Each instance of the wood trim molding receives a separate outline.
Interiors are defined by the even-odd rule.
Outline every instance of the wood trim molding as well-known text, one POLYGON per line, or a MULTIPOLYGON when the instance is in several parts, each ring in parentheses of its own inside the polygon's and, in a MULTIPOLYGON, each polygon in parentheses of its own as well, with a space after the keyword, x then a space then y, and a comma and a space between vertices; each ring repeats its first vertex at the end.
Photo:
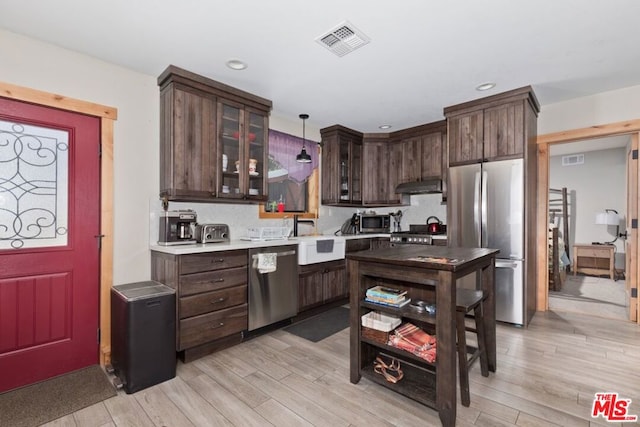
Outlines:
POLYGON ((635 120, 625 121, 602 125, 598 125, 589 127, 546 134, 538 136, 537 140, 537 144, 550 144, 597 138, 614 135, 628 134, 640 131, 640 118, 635 120))
POLYGON ((538 169, 537 176, 538 181, 537 210, 536 244, 538 257, 537 268, 537 273, 536 300, 537 304, 536 311, 548 311, 548 289, 549 285, 548 276, 548 258, 549 254, 548 241, 548 217, 549 165, 548 144, 538 144, 537 158, 538 169))
POLYGON ((109 365, 111 361, 111 298, 110 293, 113 282, 113 138, 114 119, 102 118, 101 139, 102 148, 101 165, 101 236, 102 234, 100 261, 101 268, 100 279, 100 362, 102 366, 109 365))
POLYGON ((101 168, 101 205, 100 209, 102 242, 100 258, 100 288, 99 292, 100 300, 100 360, 101 366, 110 363, 111 326, 110 295, 113 279, 113 138, 114 122, 117 118, 117 109, 110 107, 46 92, 2 82, 0 82, 0 96, 12 99, 84 114, 101 118, 101 143, 102 147, 101 168))
MULTIPOLYGON (((538 212, 538 223, 536 237, 536 243, 539 254, 544 254, 544 260, 538 263, 537 296, 537 311, 548 311, 548 236, 547 227, 549 179, 549 145, 617 135, 633 134, 640 132, 640 119, 631 120, 558 132, 541 135, 537 136, 538 154, 538 194, 537 198, 538 212)), ((640 242, 640 238, 636 237, 636 249, 640 242)), ((635 202, 640 201, 640 192, 635 202)), ((640 265, 640 259, 637 264, 640 265)))
POLYGON ((0 82, 0 96, 17 100, 25 101, 37 104, 80 113, 93 116, 101 117, 106 119, 117 120, 117 109, 89 102, 66 97, 56 94, 36 90, 15 85, 3 82, 0 82))

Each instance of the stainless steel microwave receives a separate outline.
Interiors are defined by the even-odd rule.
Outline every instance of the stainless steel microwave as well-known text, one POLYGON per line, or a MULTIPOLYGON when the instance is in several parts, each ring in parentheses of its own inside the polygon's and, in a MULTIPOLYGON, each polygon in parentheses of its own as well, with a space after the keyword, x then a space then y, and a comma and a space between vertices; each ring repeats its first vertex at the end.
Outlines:
POLYGON ((368 214, 359 214, 358 229, 358 233, 389 233, 390 231, 391 219, 389 214, 368 214))

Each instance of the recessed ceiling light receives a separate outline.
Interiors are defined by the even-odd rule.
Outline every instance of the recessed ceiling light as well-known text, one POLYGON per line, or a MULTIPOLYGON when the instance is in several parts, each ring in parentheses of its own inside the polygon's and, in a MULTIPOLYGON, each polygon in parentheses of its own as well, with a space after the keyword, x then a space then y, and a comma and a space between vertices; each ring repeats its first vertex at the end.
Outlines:
POLYGON ((379 129, 390 129, 392 126, 388 124, 384 124, 379 126, 379 129))
POLYGON ((495 87, 496 85, 496 84, 492 82, 489 82, 478 85, 476 88, 476 90, 480 91, 484 91, 489 90, 495 87))
POLYGON ((226 62, 226 65, 230 68, 234 70, 243 70, 247 68, 247 64, 240 60, 234 59, 233 59, 226 62))

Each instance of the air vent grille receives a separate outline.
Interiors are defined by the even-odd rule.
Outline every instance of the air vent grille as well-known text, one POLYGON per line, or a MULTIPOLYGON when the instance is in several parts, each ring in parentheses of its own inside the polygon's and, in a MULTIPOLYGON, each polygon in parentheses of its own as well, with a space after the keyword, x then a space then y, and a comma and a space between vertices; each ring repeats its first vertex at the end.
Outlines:
POLYGON ((562 156, 562 166, 570 166, 584 164, 584 154, 576 154, 572 155, 562 156))
POLYGON ((317 42, 338 56, 341 57, 370 42, 369 38, 347 21, 345 21, 328 32, 316 38, 317 42))

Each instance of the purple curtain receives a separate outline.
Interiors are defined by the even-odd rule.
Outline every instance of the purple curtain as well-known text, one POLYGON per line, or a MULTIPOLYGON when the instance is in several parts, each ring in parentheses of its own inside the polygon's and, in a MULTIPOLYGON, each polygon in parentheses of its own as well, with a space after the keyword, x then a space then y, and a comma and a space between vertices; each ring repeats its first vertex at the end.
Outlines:
POLYGON ((305 147, 306 151, 311 157, 311 163, 300 163, 296 162, 296 157, 301 151, 303 144, 303 139, 298 137, 274 130, 269 129, 269 163, 268 167, 269 175, 269 182, 275 182, 288 178, 293 181, 300 183, 305 182, 312 173, 314 169, 318 167, 318 151, 316 142, 305 139, 305 147))

